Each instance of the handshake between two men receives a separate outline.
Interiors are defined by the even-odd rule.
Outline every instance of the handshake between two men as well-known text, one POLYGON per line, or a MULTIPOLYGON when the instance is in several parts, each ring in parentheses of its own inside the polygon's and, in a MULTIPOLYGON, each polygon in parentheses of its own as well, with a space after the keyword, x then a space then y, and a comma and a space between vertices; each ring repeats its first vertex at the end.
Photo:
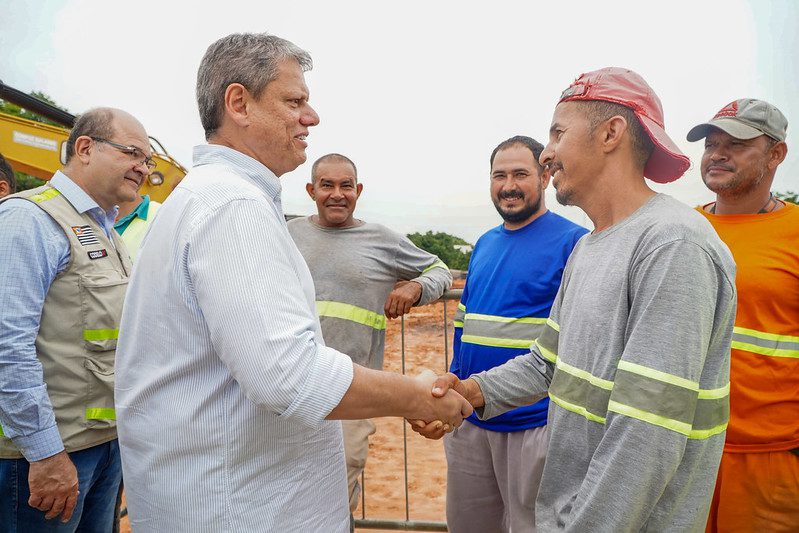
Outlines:
MULTIPOLYGON (((464 414, 464 418, 470 416, 474 408, 480 408, 485 404, 481 389, 475 380, 471 379, 461 381, 454 373, 447 373, 437 377, 432 371, 425 369, 416 379, 429 387, 432 397, 442 399, 455 394, 465 400, 468 404, 468 413, 464 414)), ((462 417, 454 424, 444 419, 426 420, 416 419, 409 419, 408 421, 415 432, 429 439, 440 439, 446 434, 459 427, 462 421, 462 417)))
POLYGON ((455 376, 450 374, 437 378, 433 372, 427 370, 415 378, 390 372, 370 369, 353 363, 353 377, 351 385, 337 406, 325 417, 330 420, 358 420, 386 416, 398 416, 411 421, 415 431, 429 438, 441 438, 443 434, 459 427, 464 419, 473 413, 472 405, 460 392, 466 390, 470 381, 477 390, 477 394, 471 394, 482 400, 478 385, 471 380, 459 382, 455 376))

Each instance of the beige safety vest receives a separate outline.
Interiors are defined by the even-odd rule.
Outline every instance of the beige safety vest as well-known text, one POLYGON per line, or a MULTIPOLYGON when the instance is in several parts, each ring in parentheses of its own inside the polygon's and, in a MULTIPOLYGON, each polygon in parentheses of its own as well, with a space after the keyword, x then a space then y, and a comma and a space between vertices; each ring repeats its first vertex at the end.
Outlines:
MULTIPOLYGON (((119 324, 131 265, 125 245, 114 231, 112 244, 96 221, 88 213, 79 214, 57 189, 47 185, 10 196, 28 199, 45 211, 61 226, 70 243, 70 260, 65 270, 56 277, 47 292, 35 345, 61 438, 67 451, 73 452, 116 439, 116 426, 114 408, 114 363, 119 324)), ((0 458, 21 458, 21 454, 11 440, 4 436, 0 440, 0 458)))
POLYGON ((160 203, 154 201, 150 201, 146 220, 136 217, 127 226, 121 236, 130 254, 131 259, 135 262, 143 239, 152 221, 161 205, 160 203))

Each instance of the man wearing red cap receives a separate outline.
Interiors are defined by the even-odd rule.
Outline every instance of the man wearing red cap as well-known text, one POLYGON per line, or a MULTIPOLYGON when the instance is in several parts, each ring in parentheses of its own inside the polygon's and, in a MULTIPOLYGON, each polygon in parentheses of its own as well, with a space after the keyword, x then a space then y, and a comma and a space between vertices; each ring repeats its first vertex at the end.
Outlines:
POLYGON ((770 191, 777 168, 786 157, 787 118, 774 106, 761 100, 739 99, 725 106, 710 121, 692 128, 686 137, 690 142, 706 139, 700 174, 706 186, 717 195, 715 201, 698 209, 711 223, 730 248, 737 265, 738 306, 732 343, 731 363, 730 420, 708 523, 707 531, 796 531, 799 526, 799 250, 799 207, 776 199, 770 191))
MULTIPOLYGON (((452 373, 438 378, 432 393, 455 387, 473 404, 481 420, 550 395, 549 449, 536 505, 536 525, 542 531, 700 531, 705 525, 728 420, 729 350, 735 311, 734 264, 731 255, 708 222, 684 204, 649 189, 644 176, 661 183, 678 179, 690 164, 665 133, 660 100, 641 77, 627 69, 607 68, 582 75, 561 95, 550 130, 550 140, 539 161, 551 169, 559 203, 580 206, 594 222, 595 230, 577 244, 568 262, 547 325, 528 353, 460 382, 452 373)), ((433 438, 441 432, 418 425, 417 431, 433 438)))

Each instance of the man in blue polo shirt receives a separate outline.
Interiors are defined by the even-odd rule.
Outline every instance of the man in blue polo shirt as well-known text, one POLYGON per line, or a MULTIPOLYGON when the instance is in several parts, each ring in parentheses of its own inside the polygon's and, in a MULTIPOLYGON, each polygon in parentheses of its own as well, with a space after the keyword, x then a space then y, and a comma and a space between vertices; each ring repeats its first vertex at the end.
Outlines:
MULTIPOLYGON (((544 146, 529 137, 515 136, 499 144, 491 155, 491 198, 504 223, 481 236, 472 254, 465 287, 455 320, 452 372, 463 380, 473 374, 502 364, 518 355, 525 353, 542 330, 559 287, 564 267, 574 246, 587 230, 546 209, 543 193, 551 176, 537 163, 544 146)), ((474 414, 462 426, 446 437, 445 447, 448 464, 447 497, 447 519, 450 532, 535 532, 535 503, 547 449, 547 412, 549 399, 545 398, 533 405, 516 409, 486 421, 479 420, 474 414)))

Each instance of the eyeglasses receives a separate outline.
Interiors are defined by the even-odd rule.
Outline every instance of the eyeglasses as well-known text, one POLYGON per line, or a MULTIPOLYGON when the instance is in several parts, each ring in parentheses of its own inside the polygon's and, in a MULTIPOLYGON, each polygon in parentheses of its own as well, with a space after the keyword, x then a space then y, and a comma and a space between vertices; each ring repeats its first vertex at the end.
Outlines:
POLYGON ((136 164, 144 164, 149 170, 153 170, 157 164, 151 157, 146 156, 142 150, 134 146, 127 146, 113 142, 104 138, 94 137, 89 137, 94 141, 107 144, 120 151, 130 156, 139 162, 136 164))

